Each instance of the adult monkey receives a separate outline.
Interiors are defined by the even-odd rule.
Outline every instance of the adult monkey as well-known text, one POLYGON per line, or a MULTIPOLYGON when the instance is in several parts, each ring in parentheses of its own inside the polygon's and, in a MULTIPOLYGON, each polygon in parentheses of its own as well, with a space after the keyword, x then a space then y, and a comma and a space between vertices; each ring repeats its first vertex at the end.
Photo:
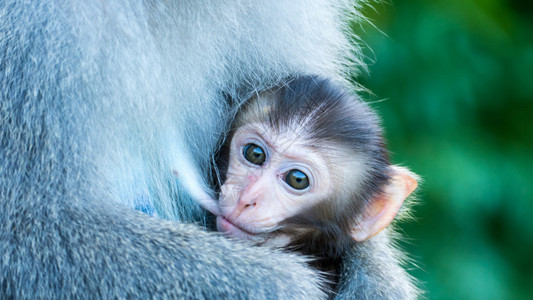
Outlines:
MULTIPOLYGON (((342 76, 339 71, 350 48, 342 31, 341 2, 333 5, 325 1, 225 1, 198 2, 194 1, 62 1, 5 0, 0 2, 0 195, 0 298, 166 297, 183 298, 263 298, 306 299, 322 297, 317 274, 307 268, 302 257, 244 245, 202 231, 198 226, 162 220, 200 221, 203 213, 189 197, 198 193, 186 183, 207 176, 217 141, 235 104, 223 101, 225 93, 236 99, 244 99, 256 90, 262 90, 293 74, 312 73, 333 78, 342 76), (133 210, 139 195, 148 197, 160 218, 149 217, 133 210), (175 185, 173 170, 177 170, 182 183, 175 185)), ((348 257, 339 289, 339 297, 384 298, 413 298, 417 292, 405 272, 399 267, 397 255, 384 234, 355 249, 348 257)))

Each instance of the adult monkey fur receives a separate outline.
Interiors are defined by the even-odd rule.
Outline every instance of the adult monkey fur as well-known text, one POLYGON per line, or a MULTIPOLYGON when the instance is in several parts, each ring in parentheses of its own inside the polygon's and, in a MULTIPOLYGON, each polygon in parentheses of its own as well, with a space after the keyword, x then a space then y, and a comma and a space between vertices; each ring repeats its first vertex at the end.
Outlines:
MULTIPOLYGON (((319 287, 319 276, 299 256, 236 243, 183 222, 202 220, 203 213, 191 198, 200 192, 191 183, 207 177, 219 137, 235 104, 224 102, 224 93, 238 101, 276 84, 289 75, 311 73, 342 80, 342 68, 350 55, 350 46, 344 33, 343 11, 345 4, 326 1, 149 1, 55 1, 5 0, 0 2, 0 189, 0 298, 143 298, 151 296, 166 298, 246 298, 309 299, 325 297, 319 287), (138 195, 147 195, 160 218, 149 217, 133 209, 138 195), (178 170, 181 180, 176 184, 171 170, 178 170)), ((383 234, 348 253, 342 275, 338 298, 414 298, 418 293, 407 273, 399 266, 399 253, 391 246, 387 235, 383 234)))

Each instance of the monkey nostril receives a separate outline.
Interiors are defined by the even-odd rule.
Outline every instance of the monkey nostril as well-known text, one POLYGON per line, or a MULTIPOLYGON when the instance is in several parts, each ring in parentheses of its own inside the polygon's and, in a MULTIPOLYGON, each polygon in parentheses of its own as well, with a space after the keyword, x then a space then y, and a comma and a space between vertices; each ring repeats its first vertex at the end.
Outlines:
POLYGON ((256 202, 252 202, 254 203, 245 204, 244 207, 245 208, 255 207, 256 206, 256 202))

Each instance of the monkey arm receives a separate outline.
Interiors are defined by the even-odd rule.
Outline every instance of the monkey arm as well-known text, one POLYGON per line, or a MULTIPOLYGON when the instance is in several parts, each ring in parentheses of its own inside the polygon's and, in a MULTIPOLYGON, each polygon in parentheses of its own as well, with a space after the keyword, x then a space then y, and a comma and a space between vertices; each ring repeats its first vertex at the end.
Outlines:
POLYGON ((125 208, 121 209, 93 199, 73 199, 68 203, 59 201, 41 202, 30 211, 16 211, 16 205, 5 203, 3 216, 18 214, 18 220, 11 218, 8 223, 4 218, 0 225, 1 283, 0 298, 98 298, 102 299, 121 298, 230 299, 314 299, 323 297, 318 285, 319 276, 304 265, 304 259, 295 255, 282 253, 259 247, 249 247, 239 242, 231 241, 217 234, 203 232, 196 226, 160 220, 125 208))
POLYGON ((343 258, 340 274, 340 281, 337 287, 337 299, 417 299, 421 292, 415 285, 415 280, 401 267, 400 263, 406 260, 404 254, 396 248, 391 238, 392 233, 390 228, 385 230, 368 240, 356 243, 354 247, 348 251, 343 258))

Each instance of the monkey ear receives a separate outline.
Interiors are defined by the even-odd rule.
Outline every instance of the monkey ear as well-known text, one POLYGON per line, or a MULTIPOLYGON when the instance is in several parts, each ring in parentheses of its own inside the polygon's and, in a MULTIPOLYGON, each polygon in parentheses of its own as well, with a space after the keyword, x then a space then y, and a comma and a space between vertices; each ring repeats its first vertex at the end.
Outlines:
POLYGON ((383 229, 390 224, 397 214, 406 198, 415 190, 418 184, 416 175, 405 168, 397 166, 391 166, 392 172, 392 177, 382 193, 374 197, 369 204, 363 217, 358 223, 354 225, 351 231, 351 237, 355 240, 360 242, 368 239, 379 233, 383 229))

